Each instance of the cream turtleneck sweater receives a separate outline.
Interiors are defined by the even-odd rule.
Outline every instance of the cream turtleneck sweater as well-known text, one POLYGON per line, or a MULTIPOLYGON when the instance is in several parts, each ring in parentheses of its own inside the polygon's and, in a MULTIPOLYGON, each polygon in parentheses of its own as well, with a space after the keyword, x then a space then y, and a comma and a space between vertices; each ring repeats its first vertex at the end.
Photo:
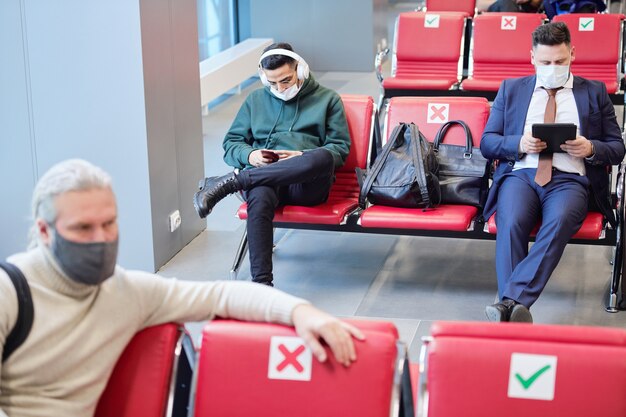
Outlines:
MULTIPOLYGON (((12 256, 9 260, 20 268, 29 282, 33 299, 35 315, 32 329, 27 339, 0 368, 0 417, 41 417, 58 416, 89 417, 93 415, 99 397, 120 354, 136 332, 146 327, 172 321, 181 322, 206 320, 217 316, 256 321, 267 321, 290 324, 293 307, 307 302, 262 285, 245 282, 190 282, 163 278, 154 274, 137 271, 127 271, 117 266, 114 276, 99 286, 88 286, 74 282, 62 273, 48 250, 41 246, 33 250, 12 256)), ((4 271, 0 270, 0 356, 7 336, 15 324, 18 309, 15 289, 4 271)))

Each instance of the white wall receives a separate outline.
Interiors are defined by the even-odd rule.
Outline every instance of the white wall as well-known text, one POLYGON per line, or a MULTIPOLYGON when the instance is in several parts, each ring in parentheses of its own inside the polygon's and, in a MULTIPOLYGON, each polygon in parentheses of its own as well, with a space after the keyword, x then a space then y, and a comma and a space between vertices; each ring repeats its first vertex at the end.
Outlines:
POLYGON ((0 181, 5 184, 0 206, 0 230, 9 232, 0 241, 0 258, 23 249, 29 221, 29 200, 35 180, 56 162, 73 157, 85 158, 101 166, 112 175, 118 199, 121 236, 120 245, 120 263, 130 268, 157 269, 203 229, 203 222, 192 216, 191 195, 196 182, 203 174, 201 120, 200 115, 195 0, 158 0, 141 2, 137 0, 109 0, 105 2, 92 0, 3 0, 0 4, 0 42, 4 60, 0 68, 0 181), (167 232, 167 214, 175 208, 182 209, 185 228, 173 233, 167 232))

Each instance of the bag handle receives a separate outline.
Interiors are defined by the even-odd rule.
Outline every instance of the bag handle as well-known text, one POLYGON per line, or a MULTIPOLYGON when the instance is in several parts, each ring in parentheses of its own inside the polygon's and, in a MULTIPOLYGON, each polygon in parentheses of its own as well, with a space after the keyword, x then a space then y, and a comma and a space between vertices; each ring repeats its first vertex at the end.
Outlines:
POLYGON ((359 196, 359 205, 361 208, 365 208, 367 195, 372 187, 373 183, 383 166, 389 154, 390 153, 399 137, 404 134, 407 126, 405 123, 401 123, 396 126, 392 132, 390 140, 384 146, 381 154, 377 158, 371 169, 371 173, 368 174, 361 188, 359 196))
POLYGON ((464 129, 466 142, 464 153, 464 158, 469 159, 472 157, 473 140, 471 132, 468 126, 464 121, 460 120, 450 120, 442 125, 439 129, 435 137, 433 144, 433 148, 435 152, 438 152, 439 146, 443 140, 450 126, 455 125, 460 125, 464 129))
POLYGON ((411 137, 410 143, 412 158, 416 173, 416 179, 419 187, 422 200, 426 205, 427 208, 431 206, 430 196, 429 195, 427 185, 427 180, 425 174, 425 168, 423 162, 421 146, 418 146, 417 142, 422 140, 426 141, 419 129, 414 123, 410 123, 411 137))
POLYGON ((18 316, 15 325, 7 337, 4 346, 2 357, 2 362, 5 362, 9 357, 26 339, 31 330, 34 318, 34 309, 29 285, 20 269, 14 265, 6 262, 0 262, 0 268, 5 270, 14 286, 16 290, 18 302, 18 316))

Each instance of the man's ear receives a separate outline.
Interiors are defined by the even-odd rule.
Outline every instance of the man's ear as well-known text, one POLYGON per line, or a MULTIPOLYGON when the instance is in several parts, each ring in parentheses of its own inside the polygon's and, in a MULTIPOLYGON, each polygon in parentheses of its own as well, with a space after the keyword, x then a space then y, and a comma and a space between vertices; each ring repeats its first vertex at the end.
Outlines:
POLYGON ((534 58, 534 54, 532 48, 530 51, 531 64, 534 66, 535 66, 534 58))
POLYGON ((570 63, 574 61, 575 57, 575 48, 573 45, 571 48, 571 58, 570 63))
POLYGON ((47 222, 41 218, 36 218, 36 228, 40 239, 46 246, 50 246, 52 238, 52 233, 51 228, 47 222))

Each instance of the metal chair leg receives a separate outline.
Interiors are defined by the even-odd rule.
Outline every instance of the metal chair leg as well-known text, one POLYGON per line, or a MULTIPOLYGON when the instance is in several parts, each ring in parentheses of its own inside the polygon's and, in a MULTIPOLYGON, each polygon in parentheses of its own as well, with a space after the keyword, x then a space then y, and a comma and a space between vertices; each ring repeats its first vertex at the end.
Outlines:
POLYGON ((617 201, 616 218, 617 222, 616 237, 616 245, 614 253, 611 281, 609 286, 608 303, 607 301, 606 312, 615 313, 619 311, 618 304, 620 300, 618 300, 620 288, 622 285, 622 276, 626 259, 624 255, 624 243, 625 237, 624 224, 625 218, 624 195, 625 191, 624 186, 624 174, 625 170, 624 166, 620 166, 616 187, 617 201))
POLYGON ((237 251, 235 257, 230 273, 230 280, 236 280, 237 278, 238 272, 245 257, 247 253, 248 249, 247 229, 244 228, 244 231, 237 251))

